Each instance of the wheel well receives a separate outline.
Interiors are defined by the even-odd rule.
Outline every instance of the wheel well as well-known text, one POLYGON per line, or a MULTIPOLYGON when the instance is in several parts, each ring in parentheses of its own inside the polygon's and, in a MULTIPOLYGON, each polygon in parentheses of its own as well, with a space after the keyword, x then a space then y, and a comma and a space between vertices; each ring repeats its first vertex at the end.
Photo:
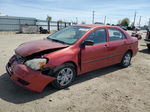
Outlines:
POLYGON ((68 63, 72 64, 75 68, 76 74, 77 72, 77 65, 72 61, 67 61, 69 62, 65 62, 64 64, 68 63))
POLYGON ((133 55, 133 51, 130 49, 126 52, 130 52, 131 54, 132 57, 133 55))

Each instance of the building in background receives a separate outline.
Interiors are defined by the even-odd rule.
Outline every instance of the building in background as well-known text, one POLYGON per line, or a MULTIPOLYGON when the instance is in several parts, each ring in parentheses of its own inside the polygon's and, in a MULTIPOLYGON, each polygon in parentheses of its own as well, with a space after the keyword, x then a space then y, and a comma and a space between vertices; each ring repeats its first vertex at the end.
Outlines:
MULTIPOLYGON (((58 30, 65 27, 72 25, 73 23, 71 25, 71 22, 57 21, 50 21, 49 25, 48 26, 48 21, 46 20, 41 20, 34 18, 27 17, 23 17, 7 16, 2 16, 4 15, 0 16, 0 31, 16 31, 23 32, 23 28, 26 29, 28 25, 29 29, 36 29, 37 32, 39 28, 42 27, 44 29, 58 30)), ((32 32, 31 30, 30 34, 32 32)), ((33 31, 34 33, 36 32, 34 31, 33 31)))
POLYGON ((20 31, 21 29, 21 25, 36 25, 36 20, 37 22, 36 18, 21 17, 7 16, 0 16, 0 31, 20 31))

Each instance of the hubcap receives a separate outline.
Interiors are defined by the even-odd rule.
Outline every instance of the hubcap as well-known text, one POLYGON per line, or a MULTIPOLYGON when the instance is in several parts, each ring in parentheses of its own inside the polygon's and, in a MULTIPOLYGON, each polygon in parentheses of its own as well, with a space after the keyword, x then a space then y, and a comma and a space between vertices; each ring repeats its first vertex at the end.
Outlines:
POLYGON ((58 74, 57 79, 57 81, 61 86, 65 86, 70 83, 73 77, 73 73, 72 69, 68 68, 63 68, 58 74))
POLYGON ((123 61, 124 65, 129 65, 130 64, 131 56, 128 52, 125 56, 123 61))

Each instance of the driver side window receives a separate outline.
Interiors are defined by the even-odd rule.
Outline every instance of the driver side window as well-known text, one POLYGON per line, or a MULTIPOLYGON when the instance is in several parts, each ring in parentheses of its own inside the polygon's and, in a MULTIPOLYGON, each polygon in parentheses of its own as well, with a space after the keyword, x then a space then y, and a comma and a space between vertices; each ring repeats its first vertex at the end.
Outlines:
POLYGON ((104 29, 99 29, 94 31, 84 40, 89 40, 94 42, 94 44, 105 43, 106 41, 106 30, 104 29))

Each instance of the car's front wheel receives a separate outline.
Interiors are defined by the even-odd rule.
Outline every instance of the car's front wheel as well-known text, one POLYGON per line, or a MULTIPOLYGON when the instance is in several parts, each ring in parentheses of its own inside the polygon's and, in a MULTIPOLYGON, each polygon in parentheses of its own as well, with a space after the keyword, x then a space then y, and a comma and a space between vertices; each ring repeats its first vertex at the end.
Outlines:
POLYGON ((71 85, 75 78, 75 73, 76 75, 75 68, 73 65, 74 64, 67 63, 65 64, 64 64, 58 67, 54 70, 54 75, 55 73, 56 81, 55 79, 52 83, 52 86, 56 88, 57 89, 62 89, 67 87, 71 85))
POLYGON ((128 67, 130 65, 132 56, 131 53, 132 52, 126 52, 128 53, 124 53, 126 54, 124 55, 120 64, 121 67, 128 67))

